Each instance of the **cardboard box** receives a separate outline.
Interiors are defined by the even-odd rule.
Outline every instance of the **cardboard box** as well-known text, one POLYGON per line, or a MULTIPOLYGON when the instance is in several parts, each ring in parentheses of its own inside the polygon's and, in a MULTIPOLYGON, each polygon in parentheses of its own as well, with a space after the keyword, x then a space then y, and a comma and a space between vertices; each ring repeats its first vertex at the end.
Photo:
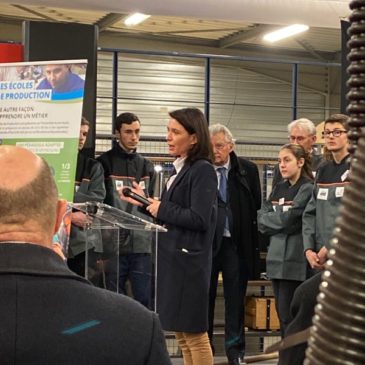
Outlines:
POLYGON ((278 318, 275 307, 275 298, 271 297, 246 297, 245 316, 245 326, 253 329, 272 330, 278 330, 280 327, 279 319, 278 318))

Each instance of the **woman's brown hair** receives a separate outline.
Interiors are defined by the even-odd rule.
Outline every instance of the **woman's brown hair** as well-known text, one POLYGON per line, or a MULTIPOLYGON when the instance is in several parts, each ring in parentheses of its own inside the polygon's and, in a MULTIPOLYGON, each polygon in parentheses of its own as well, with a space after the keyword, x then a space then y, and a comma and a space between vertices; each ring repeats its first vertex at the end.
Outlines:
POLYGON ((282 150, 286 149, 290 151, 296 159, 296 160, 300 160, 302 158, 304 159, 304 163, 302 168, 301 171, 301 176, 303 176, 311 180, 313 180, 313 173, 311 167, 311 158, 309 153, 305 152, 305 151, 302 146, 301 146, 297 144, 284 144, 286 145, 282 146, 280 150, 282 150))
POLYGON ((195 108, 183 108, 169 113, 170 117, 174 119, 183 126, 190 135, 195 134, 197 143, 193 145, 187 154, 186 162, 193 162, 199 159, 203 159, 207 160, 211 162, 214 160, 214 156, 209 133, 208 127, 208 123, 203 113, 199 109, 195 108))

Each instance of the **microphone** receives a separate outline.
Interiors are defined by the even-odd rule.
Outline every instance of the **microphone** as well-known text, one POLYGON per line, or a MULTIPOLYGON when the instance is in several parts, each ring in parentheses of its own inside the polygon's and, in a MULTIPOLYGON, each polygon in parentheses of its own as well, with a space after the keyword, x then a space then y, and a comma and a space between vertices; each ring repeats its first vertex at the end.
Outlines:
POLYGON ((122 193, 127 197, 129 197, 143 204, 144 207, 146 207, 150 205, 151 203, 144 197, 140 195, 133 192, 130 188, 126 187, 122 189, 122 193))
POLYGON ((164 187, 164 181, 163 174, 164 176, 163 167, 160 165, 155 165, 154 169, 155 171, 155 182, 153 191, 154 193, 154 199, 159 200, 161 199, 162 192, 164 187))

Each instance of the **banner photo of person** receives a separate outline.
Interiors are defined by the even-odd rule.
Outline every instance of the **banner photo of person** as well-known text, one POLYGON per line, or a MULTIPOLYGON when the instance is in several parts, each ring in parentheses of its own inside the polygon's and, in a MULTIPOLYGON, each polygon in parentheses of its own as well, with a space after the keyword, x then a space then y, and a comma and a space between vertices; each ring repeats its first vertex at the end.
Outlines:
MULTIPOLYGON (((44 158, 48 163, 55 178, 59 193, 59 197, 69 202, 73 201, 75 177, 84 91, 87 60, 64 60, 60 61, 52 61, 12 63, 0 63, 0 144, 17 145, 28 149, 44 158)), ((67 217, 71 209, 65 207, 65 223, 57 239, 62 246, 63 251, 67 252, 68 239, 67 230, 67 217)))

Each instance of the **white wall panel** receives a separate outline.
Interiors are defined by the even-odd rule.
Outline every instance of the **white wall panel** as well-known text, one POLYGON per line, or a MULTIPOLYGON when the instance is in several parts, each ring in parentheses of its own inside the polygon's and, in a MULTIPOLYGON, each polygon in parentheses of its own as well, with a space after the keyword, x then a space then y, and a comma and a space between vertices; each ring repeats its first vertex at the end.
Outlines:
MULTIPOLYGON (((272 145, 286 143, 287 139, 286 125, 292 120, 292 93, 291 76, 292 70, 290 64, 280 64, 220 61, 212 60, 211 65, 210 98, 210 123, 221 123, 228 126, 237 140, 248 142, 247 146, 237 146, 241 154, 255 158, 276 158, 278 147, 272 145), (267 144, 268 148, 262 147, 258 142, 267 144)), ((193 107, 204 108, 205 66, 204 59, 185 58, 139 55, 118 55, 118 113, 129 111, 137 114, 142 121, 142 137, 164 137, 168 118, 168 111, 185 107, 193 107)), ((329 112, 328 77, 328 68, 311 66, 299 67, 298 103, 298 117, 306 117, 319 124, 329 112)), ((99 52, 97 92, 97 119, 96 123, 97 133, 110 134, 112 117, 112 54, 107 52, 99 52)), ((164 142, 149 142, 140 146, 141 153, 161 153, 164 142)), ((97 150, 104 150, 106 145, 97 140, 97 150)))

